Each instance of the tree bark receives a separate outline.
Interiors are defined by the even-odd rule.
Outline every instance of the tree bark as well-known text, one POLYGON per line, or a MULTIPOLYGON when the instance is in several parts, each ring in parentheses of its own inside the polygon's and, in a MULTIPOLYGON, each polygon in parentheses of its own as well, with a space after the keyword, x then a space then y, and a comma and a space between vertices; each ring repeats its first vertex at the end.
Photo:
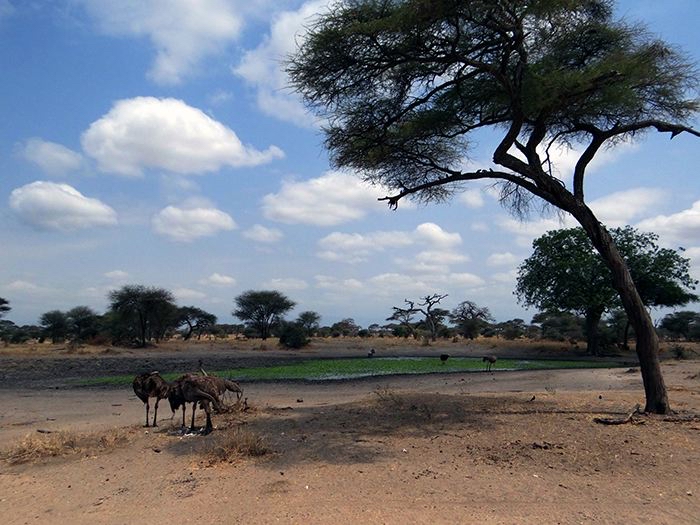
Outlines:
POLYGON ((660 367, 658 338, 650 316, 638 293, 628 268, 609 233, 597 219, 587 206, 580 204, 572 212, 588 234, 594 246, 612 272, 614 288, 618 291, 629 320, 636 334, 636 351, 639 361, 645 392, 646 401, 645 412, 667 414, 671 412, 669 405, 667 392, 660 367))
POLYGON ((598 310, 594 310, 592 309, 586 312, 585 320, 585 324, 587 343, 587 350, 590 355, 595 356, 600 356, 600 342, 599 323, 603 313, 598 310))

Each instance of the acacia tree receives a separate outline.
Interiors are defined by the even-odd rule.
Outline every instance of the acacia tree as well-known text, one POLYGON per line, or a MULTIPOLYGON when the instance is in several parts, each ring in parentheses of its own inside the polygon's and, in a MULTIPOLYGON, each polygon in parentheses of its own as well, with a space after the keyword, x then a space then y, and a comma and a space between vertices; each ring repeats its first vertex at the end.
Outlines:
MULTIPOLYGON (((585 317, 585 329, 588 351, 593 355, 599 355, 599 324, 604 313, 619 306, 619 297, 614 288, 611 272, 596 253, 586 233, 579 227, 548 232, 533 242, 534 253, 520 265, 516 288, 516 293, 520 302, 528 306, 535 306, 543 310, 558 310, 576 313, 585 317)), ((690 292, 697 283, 689 274, 689 260, 682 257, 674 250, 661 248, 656 244, 658 236, 651 233, 642 233, 629 226, 624 228, 615 228, 609 231, 628 266, 642 301, 646 306, 678 306, 697 299, 696 295, 690 292)))
POLYGON ((571 214, 582 226, 611 271, 614 284, 637 335, 637 350, 645 391, 647 412, 667 413, 670 409, 658 358, 658 341, 652 322, 623 259, 604 225, 586 204, 584 180, 588 166, 600 149, 648 131, 700 134, 686 125, 698 109, 695 68, 674 48, 648 34, 642 27, 614 20, 612 0, 354 0, 344 0, 315 20, 287 67, 292 83, 312 108, 326 118, 326 144, 336 165, 358 171, 365 180, 391 188, 394 193, 383 198, 394 209, 405 196, 428 202, 444 200, 469 181, 485 180, 500 184, 502 202, 517 214, 524 214, 536 200, 571 214), (493 151, 493 168, 468 169, 469 136, 484 127, 501 134, 493 151), (564 144, 581 147, 570 186, 557 176, 548 153, 552 147, 564 144))
POLYGON ((204 331, 216 325, 217 320, 217 316, 194 306, 190 306, 186 307, 182 307, 178 309, 178 318, 180 325, 185 324, 187 325, 187 330, 183 336, 183 340, 189 340, 193 334, 196 334, 198 339, 199 339, 204 331))
POLYGON ((465 300, 452 310, 450 317, 452 323, 458 327, 463 336, 472 339, 476 338, 484 327, 495 320, 487 307, 478 307, 475 302, 465 300))
POLYGON ((7 312, 11 310, 11 308, 9 305, 9 301, 4 298, 0 297, 0 318, 2 318, 7 312))
POLYGON ((300 313, 295 323, 300 326, 304 331, 307 337, 311 336, 319 329, 321 317, 317 312, 311 311, 305 311, 300 313))
POLYGON ((47 336, 55 344, 63 342, 68 334, 68 320, 65 312, 57 310, 52 310, 42 314, 39 320, 39 323, 42 328, 42 332, 46 338, 47 336))
POLYGON ((290 300, 284 295, 277 291, 260 291, 248 290, 234 299, 237 307, 232 314, 257 331, 260 336, 263 340, 267 339, 271 334, 271 330, 272 326, 282 319, 285 313, 292 309, 296 303, 290 300))
POLYGON ((111 320, 112 337, 118 341, 136 342, 139 346, 143 347, 154 338, 157 342, 163 338, 170 329, 174 329, 177 324, 177 307, 172 293, 165 289, 140 285, 126 285, 121 288, 109 292, 110 310, 107 317, 111 320))

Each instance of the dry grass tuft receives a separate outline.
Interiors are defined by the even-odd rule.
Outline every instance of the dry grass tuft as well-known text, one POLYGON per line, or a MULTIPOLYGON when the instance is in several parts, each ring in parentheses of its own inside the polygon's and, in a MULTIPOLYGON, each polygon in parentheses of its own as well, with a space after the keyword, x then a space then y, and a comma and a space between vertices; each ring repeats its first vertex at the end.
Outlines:
POLYGON ((263 438, 249 431, 236 428, 220 438, 217 443, 208 448, 205 453, 207 462, 211 466, 221 463, 230 463, 242 457, 261 457, 271 452, 271 450, 265 442, 263 438))
POLYGON ((47 458, 68 456, 80 453, 88 454, 108 451, 128 443, 133 433, 127 429, 116 429, 101 433, 80 434, 73 432, 62 431, 37 434, 29 434, 7 449, 0 452, 0 459, 10 464, 18 464, 36 462, 47 458))

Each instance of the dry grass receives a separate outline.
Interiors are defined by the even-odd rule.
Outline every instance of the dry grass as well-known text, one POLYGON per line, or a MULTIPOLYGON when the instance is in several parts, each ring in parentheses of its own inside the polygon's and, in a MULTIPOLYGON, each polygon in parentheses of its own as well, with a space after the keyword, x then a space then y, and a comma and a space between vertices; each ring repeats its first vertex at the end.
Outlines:
POLYGON ((49 458, 66 456, 78 454, 90 454, 109 451, 126 444, 130 441, 133 435, 133 431, 128 429, 114 429, 106 432, 83 434, 65 431, 50 432, 46 433, 29 434, 15 444, 0 452, 0 459, 10 464, 34 463, 49 458))
POLYGON ((218 437, 217 442, 212 445, 205 450, 205 459, 210 466, 222 463, 231 463, 243 457, 261 457, 271 452, 271 450, 263 438, 255 433, 240 428, 236 428, 218 437))

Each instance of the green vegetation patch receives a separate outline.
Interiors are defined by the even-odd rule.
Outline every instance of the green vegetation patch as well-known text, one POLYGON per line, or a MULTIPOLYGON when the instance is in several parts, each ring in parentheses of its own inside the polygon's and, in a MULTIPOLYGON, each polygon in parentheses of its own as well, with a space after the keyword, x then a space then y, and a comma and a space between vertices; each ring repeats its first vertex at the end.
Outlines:
MULTIPOLYGON (((365 377, 404 374, 420 374, 485 371, 486 365, 480 358, 451 357, 444 363, 437 357, 428 357, 319 359, 302 361, 297 363, 269 366, 212 371, 217 375, 231 378, 235 380, 305 380, 316 381, 349 379, 365 377)), ((492 370, 508 371, 523 370, 584 368, 605 368, 621 366, 617 363, 594 361, 570 360, 542 360, 500 359, 492 366, 492 370)), ((93 378, 79 382, 83 385, 126 385, 131 383, 133 376, 112 376, 93 378)), ((166 380, 173 381, 181 373, 162 374, 166 380)))

